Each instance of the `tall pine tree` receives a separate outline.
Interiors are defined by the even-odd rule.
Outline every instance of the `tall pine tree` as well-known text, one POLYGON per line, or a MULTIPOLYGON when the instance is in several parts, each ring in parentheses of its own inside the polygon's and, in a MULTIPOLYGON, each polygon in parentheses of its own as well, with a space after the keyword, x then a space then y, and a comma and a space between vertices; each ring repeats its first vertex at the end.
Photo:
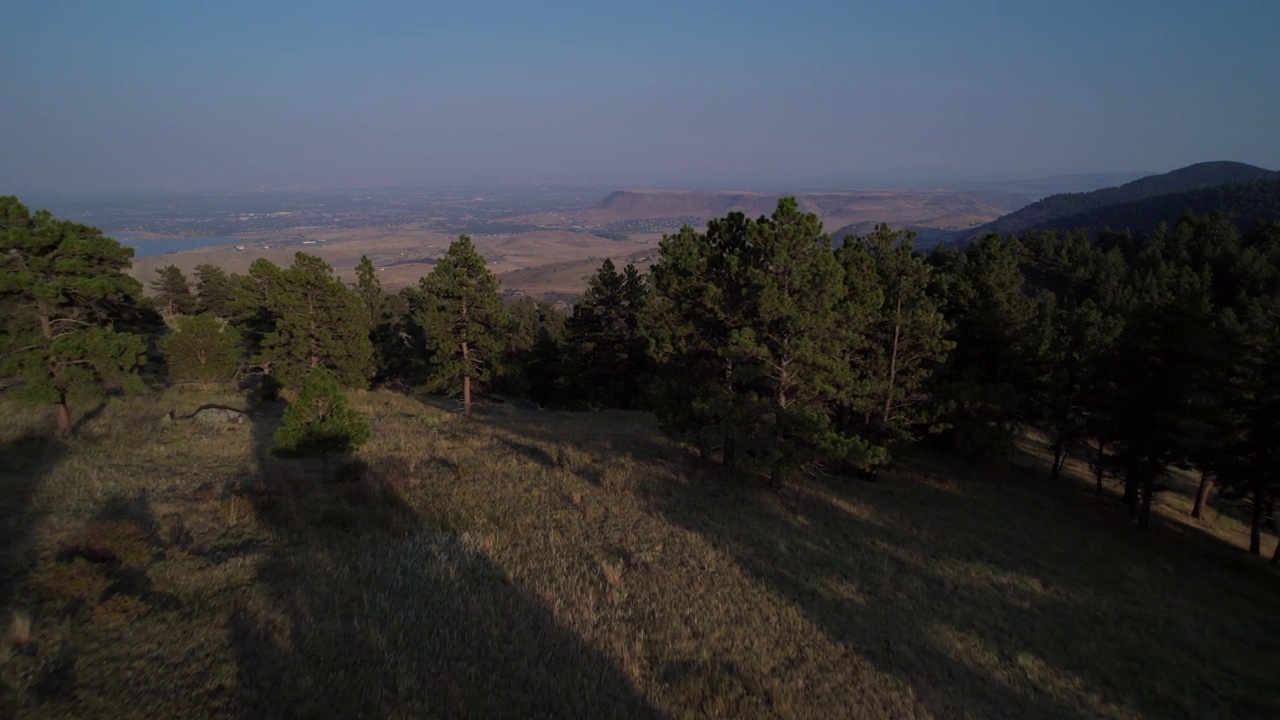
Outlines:
POLYGON ((278 285, 267 294, 269 313, 275 317, 274 328, 264 336, 257 363, 287 387, 298 387, 311 371, 321 367, 329 369, 340 382, 349 387, 365 387, 372 372, 373 353, 369 338, 366 315, 355 292, 335 277, 330 266, 320 258, 298 252, 292 266, 280 275, 278 285))
POLYGON ((430 273, 420 281, 417 308, 414 316, 431 354, 429 385, 436 389, 457 387, 461 390, 465 414, 471 415, 473 384, 486 381, 490 376, 494 356, 503 349, 509 317, 498 293, 498 280, 488 269, 484 258, 476 250, 469 237, 462 234, 449 248, 430 273))

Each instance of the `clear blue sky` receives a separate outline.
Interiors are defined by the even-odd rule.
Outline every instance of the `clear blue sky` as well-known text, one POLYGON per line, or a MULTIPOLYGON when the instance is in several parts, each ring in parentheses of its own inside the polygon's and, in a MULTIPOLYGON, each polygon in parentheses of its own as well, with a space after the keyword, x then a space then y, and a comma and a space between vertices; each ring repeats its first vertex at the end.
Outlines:
POLYGON ((1198 161, 1231 159, 1280 169, 1280 3, 1276 0, 1052 2, 837 1, 537 2, 436 1, 365 3, 8 0, 0 12, 0 193, 159 189, 227 189, 280 184, 591 178, 627 184, 745 184, 1025 178, 1060 173, 1131 170, 1165 171, 1198 161))

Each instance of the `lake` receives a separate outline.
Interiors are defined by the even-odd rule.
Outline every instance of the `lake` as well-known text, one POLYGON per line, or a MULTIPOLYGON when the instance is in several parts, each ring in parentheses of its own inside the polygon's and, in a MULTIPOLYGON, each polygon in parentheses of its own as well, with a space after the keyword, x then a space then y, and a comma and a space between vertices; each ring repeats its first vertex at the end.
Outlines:
POLYGON ((139 239, 135 233, 115 233, 108 235, 121 244, 135 249, 134 257, 138 258, 194 249, 207 246, 226 245, 252 244, 259 241, 222 237, 208 237, 157 239, 139 239))

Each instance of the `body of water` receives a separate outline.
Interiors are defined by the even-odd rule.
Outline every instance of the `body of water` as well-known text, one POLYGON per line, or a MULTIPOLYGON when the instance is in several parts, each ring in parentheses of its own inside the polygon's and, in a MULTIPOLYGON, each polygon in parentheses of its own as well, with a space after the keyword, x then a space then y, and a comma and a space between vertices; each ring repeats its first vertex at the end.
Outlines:
POLYGON ((121 244, 135 249, 134 257, 138 258, 188 250, 209 246, 224 245, 248 245, 256 242, 251 240, 221 237, 209 237, 158 239, 139 239, 134 233, 116 233, 108 235, 121 244))

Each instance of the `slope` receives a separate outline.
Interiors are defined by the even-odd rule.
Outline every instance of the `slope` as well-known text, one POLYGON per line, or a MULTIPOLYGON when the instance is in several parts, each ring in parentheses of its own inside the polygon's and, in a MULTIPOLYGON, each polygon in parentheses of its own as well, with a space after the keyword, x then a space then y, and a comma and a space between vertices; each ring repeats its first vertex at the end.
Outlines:
POLYGON ((1068 230, 1077 228, 1127 230, 1135 232, 1148 232, 1162 222, 1173 224, 1184 211, 1200 214, 1226 212, 1242 231, 1261 221, 1280 220, 1280 180, 1259 180, 1250 183, 1218 186, 1111 205, 1045 223, 1046 227, 1068 230))
POLYGON ((1067 193, 1050 196, 993 221, 956 235, 953 239, 966 239, 992 233, 1005 235, 1017 233, 1031 228, 1049 225, 1057 221, 1109 206, 1217 186, 1242 184, 1260 180, 1280 180, 1280 172, 1265 169, 1241 163, 1224 161, 1200 163, 1160 175, 1149 176, 1120 186, 1081 193, 1067 193))

